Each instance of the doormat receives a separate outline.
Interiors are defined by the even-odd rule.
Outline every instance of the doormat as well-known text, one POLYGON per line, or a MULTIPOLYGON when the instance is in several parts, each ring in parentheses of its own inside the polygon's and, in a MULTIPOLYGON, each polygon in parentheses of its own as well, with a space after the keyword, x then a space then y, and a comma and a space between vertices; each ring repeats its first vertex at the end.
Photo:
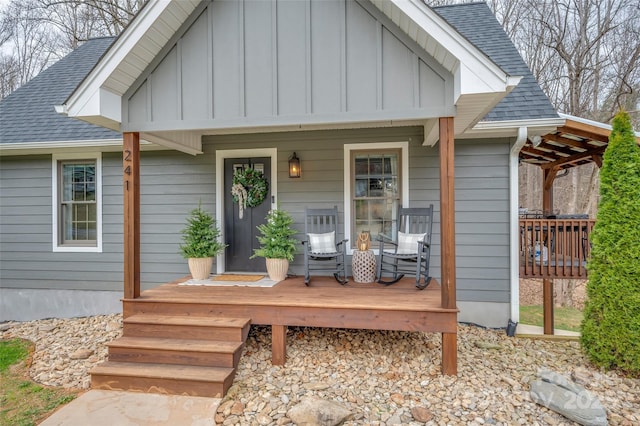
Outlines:
POLYGON ((210 277, 210 280, 219 281, 240 281, 253 282, 261 280, 265 275, 251 275, 229 274, 224 274, 222 275, 217 275, 210 277))
POLYGON ((268 277, 260 276, 258 280, 254 280, 256 276, 251 276, 252 281, 219 280, 220 276, 214 276, 204 280, 199 280, 191 279, 178 284, 184 286, 237 286, 260 287, 272 287, 279 282, 269 279, 268 277))

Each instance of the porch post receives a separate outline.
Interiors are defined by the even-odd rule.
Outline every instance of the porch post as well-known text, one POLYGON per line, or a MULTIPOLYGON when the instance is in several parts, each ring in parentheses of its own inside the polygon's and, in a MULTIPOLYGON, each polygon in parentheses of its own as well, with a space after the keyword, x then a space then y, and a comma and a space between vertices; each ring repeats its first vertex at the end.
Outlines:
POLYGON ((286 361, 286 336, 287 326, 283 325, 272 325, 272 365, 284 365, 286 361))
MULTIPOLYGON (((455 204, 454 181, 454 124, 453 117, 440 117, 439 123, 440 186, 441 265, 441 308, 457 309, 456 298, 455 231, 455 204)), ((442 333, 442 374, 457 375, 457 333, 442 333)))
MULTIPOLYGON (((553 280, 544 278, 543 281, 543 330, 544 334, 554 335, 554 289, 553 280)), ((553 209, 553 183, 558 170, 553 168, 548 168, 543 170, 543 183, 542 206, 543 213, 547 212, 551 213, 553 209)))
POLYGON ((124 299, 131 299, 139 297, 140 293, 140 167, 139 132, 124 132, 123 137, 123 163, 124 223, 124 299))

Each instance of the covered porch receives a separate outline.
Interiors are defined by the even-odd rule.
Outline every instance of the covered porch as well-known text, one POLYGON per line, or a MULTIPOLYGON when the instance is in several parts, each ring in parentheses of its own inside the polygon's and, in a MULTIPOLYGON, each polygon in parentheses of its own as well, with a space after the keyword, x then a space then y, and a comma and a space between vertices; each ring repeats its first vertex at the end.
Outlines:
POLYGON ((109 361, 92 371, 92 387, 104 389, 128 389, 138 391, 213 396, 224 395, 232 383, 250 324, 272 326, 272 363, 283 366, 286 361, 286 331, 288 326, 428 332, 442 333, 442 374, 457 375, 457 324, 455 251, 454 162, 453 118, 441 118, 439 122, 441 265, 440 283, 434 280, 426 290, 417 290, 413 276, 387 287, 375 283, 361 284, 351 281, 343 287, 331 277, 313 277, 311 287, 305 287, 302 277, 289 278, 270 288, 252 287, 201 287, 179 286, 179 280, 141 291, 140 198, 140 134, 136 132, 125 133, 123 150, 124 190, 124 295, 123 302, 124 326, 123 337, 109 344, 109 361))

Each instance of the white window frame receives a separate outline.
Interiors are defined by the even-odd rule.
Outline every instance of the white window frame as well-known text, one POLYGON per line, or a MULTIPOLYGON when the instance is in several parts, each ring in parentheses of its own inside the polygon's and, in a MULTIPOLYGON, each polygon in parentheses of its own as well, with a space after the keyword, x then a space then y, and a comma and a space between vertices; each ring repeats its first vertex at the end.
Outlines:
POLYGON ((100 253, 103 251, 102 232, 102 152, 86 152, 88 153, 52 154, 52 248, 53 252, 95 252, 100 253), (96 246, 82 246, 62 245, 60 240, 59 207, 60 186, 59 163, 68 160, 94 160, 96 164, 96 246))
MULTIPOLYGON (((347 254, 351 255, 355 249, 355 241, 351 241, 351 224, 352 220, 351 213, 352 184, 351 179, 352 175, 351 152, 358 150, 364 150, 371 151, 391 149, 400 149, 401 153, 401 188, 400 201, 403 207, 409 207, 409 141, 402 141, 400 142, 358 143, 359 144, 344 144, 344 214, 345 238, 349 238, 347 245, 347 254)), ((373 243, 371 249, 378 255, 378 250, 373 243)))

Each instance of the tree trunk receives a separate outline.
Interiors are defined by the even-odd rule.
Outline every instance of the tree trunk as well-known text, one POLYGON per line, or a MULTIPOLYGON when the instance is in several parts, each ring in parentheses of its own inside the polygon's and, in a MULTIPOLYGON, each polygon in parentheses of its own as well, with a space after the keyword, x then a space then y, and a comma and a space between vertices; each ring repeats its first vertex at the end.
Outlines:
POLYGON ((554 281, 555 293, 555 298, 554 298, 556 306, 567 307, 574 307, 574 293, 576 280, 555 279, 554 281))

